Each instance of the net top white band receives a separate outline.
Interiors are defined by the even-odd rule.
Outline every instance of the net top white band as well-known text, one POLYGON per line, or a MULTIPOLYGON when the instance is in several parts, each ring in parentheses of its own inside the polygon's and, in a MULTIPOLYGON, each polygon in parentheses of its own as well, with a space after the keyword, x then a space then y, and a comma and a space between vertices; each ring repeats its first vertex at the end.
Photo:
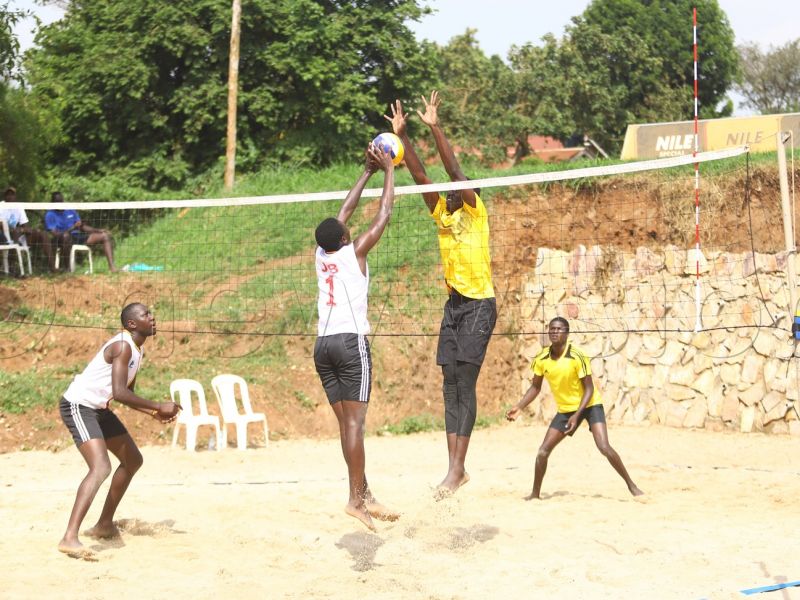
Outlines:
MULTIPOLYGON (((747 153, 750 147, 743 145, 725 149, 673 157, 605 166, 590 167, 571 170, 477 179, 465 181, 395 187, 395 196, 454 190, 535 184, 602 176, 619 175, 700 163, 735 157, 747 153)), ((150 209, 237 206, 341 200, 348 194, 348 190, 326 192, 247 197, 234 197, 207 199, 161 200, 113 202, 5 203, 5 207, 31 210, 58 210, 62 209, 89 210, 150 209)), ((362 197, 380 197, 383 188, 371 188, 363 190, 362 197)))

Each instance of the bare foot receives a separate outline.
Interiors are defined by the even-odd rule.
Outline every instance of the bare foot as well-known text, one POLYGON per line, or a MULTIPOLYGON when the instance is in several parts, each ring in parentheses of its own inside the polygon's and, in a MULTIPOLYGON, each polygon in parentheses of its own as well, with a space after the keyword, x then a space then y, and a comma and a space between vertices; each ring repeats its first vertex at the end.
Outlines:
POLYGON ((468 473, 465 470, 462 476, 458 481, 450 481, 448 476, 437 488, 434 493, 434 498, 438 501, 452 496, 458 489, 469 481, 470 477, 468 473))
POLYGON ((72 558, 79 559, 92 562, 96 562, 98 559, 95 553, 91 550, 85 547, 79 541, 72 542, 68 542, 62 539, 58 546, 58 550, 72 558))
POLYGON ((369 501, 365 501, 365 508, 372 517, 384 521, 395 521, 399 519, 400 513, 383 505, 375 499, 369 501))
POLYGON ((539 500, 540 498, 541 497, 537 494, 532 493, 525 497, 524 496, 524 500, 528 501, 535 500, 539 500))
POLYGON ((345 512, 349 515, 354 517, 363 523, 366 527, 372 531, 377 531, 369 513, 363 504, 359 506, 355 506, 348 503, 345 507, 345 512))
POLYGON ((630 492, 634 497, 644 495, 644 492, 639 489, 636 485, 632 485, 634 486, 628 488, 630 492))
POLYGON ((111 523, 110 525, 101 525, 98 523, 91 528, 84 531, 82 534, 96 539, 107 539, 120 537, 121 533, 115 524, 111 523))

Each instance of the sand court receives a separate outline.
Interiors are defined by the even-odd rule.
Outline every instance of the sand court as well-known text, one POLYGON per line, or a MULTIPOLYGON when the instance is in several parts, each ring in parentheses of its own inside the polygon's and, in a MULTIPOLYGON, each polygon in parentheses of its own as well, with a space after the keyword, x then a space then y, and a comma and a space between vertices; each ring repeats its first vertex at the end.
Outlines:
MULTIPOLYGON (((609 437, 645 496, 636 501, 596 447, 586 426, 552 452, 540 502, 523 502, 532 484, 534 455, 546 428, 542 424, 514 423, 474 432, 468 465, 472 480, 452 497, 436 503, 433 490, 447 468, 443 433, 367 438, 367 475, 377 499, 403 513, 397 522, 378 522, 374 534, 343 512, 347 497, 346 473, 338 439, 279 441, 264 449, 195 453, 152 446, 142 448, 145 461, 117 512, 121 538, 107 540, 81 539, 96 554, 97 562, 70 559, 55 550, 85 468, 74 447, 57 453, 29 452, 0 455, 3 579, 3 598, 57 597, 64 598, 447 598, 735 598, 742 589, 800 579, 800 444, 792 437, 611 426, 609 437)), ((84 530, 96 522, 107 487, 106 482, 84 522, 84 530)), ((799 588, 753 597, 800 598, 799 588)))

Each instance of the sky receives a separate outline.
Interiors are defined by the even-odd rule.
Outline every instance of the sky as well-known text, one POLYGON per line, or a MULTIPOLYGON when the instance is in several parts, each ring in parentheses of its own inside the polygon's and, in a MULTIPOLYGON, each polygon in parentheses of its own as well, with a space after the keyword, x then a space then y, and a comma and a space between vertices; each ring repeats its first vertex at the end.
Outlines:
MULTIPOLYGON (((428 39, 444 45, 451 38, 462 33, 468 28, 477 29, 477 40, 486 54, 497 54, 505 58, 510 47, 528 42, 537 42, 547 32, 560 37, 572 16, 580 14, 588 4, 590 0, 420 0, 437 12, 418 23, 411 23, 410 27, 419 39, 428 39)), ((720 7, 726 12, 736 37, 736 43, 755 42, 765 50, 772 46, 779 46, 800 37, 800 0, 719 0, 720 7)), ((29 10, 37 14, 45 24, 61 18, 63 11, 54 5, 39 6, 32 0, 10 0, 10 7, 29 10)), ((33 21, 27 20, 19 25, 16 30, 23 48, 31 47, 33 40, 33 21)), ((740 98, 732 94, 736 107, 735 114, 748 114, 739 106, 740 98)), ((687 15, 687 27, 691 27, 691 23, 687 15)))

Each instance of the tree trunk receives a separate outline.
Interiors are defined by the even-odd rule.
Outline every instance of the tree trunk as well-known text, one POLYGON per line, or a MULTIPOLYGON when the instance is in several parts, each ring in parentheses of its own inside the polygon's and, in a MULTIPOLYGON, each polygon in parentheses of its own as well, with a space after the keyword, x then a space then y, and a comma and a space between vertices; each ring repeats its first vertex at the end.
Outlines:
POLYGON ((240 34, 241 0, 232 0, 232 13, 231 36, 229 58, 228 99, 227 136, 226 149, 226 156, 224 176, 224 186, 226 190, 231 190, 234 184, 237 131, 236 127, 237 113, 238 77, 240 34))

